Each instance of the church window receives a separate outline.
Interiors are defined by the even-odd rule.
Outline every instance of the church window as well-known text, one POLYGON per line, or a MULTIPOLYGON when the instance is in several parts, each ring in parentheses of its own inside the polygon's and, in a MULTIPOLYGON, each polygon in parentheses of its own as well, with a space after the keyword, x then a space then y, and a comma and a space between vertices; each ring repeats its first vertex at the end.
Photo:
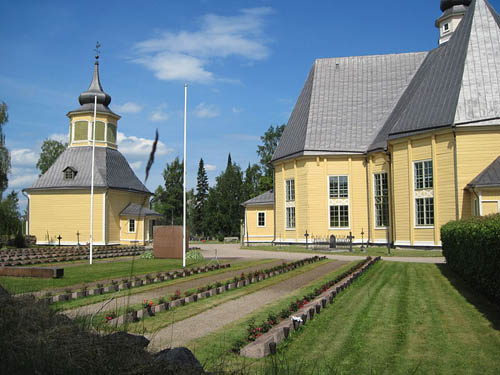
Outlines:
POLYGON ((129 219, 129 233, 135 233, 136 228, 135 227, 135 219, 129 219))
POLYGON ((348 177, 346 176, 330 176, 329 181, 329 189, 330 199, 339 198, 348 198, 348 177))
POLYGON ((345 228, 349 228, 349 181, 348 176, 341 176, 329 176, 329 217, 330 215, 329 227, 337 229, 345 228))
POLYGON ((389 226, 389 210, 388 187, 388 177, 387 173, 378 173, 374 175, 374 190, 375 212, 375 226, 379 228, 383 228, 389 226))
POLYGON ((434 226, 434 201, 433 178, 433 167, 432 160, 414 162, 414 173, 415 217, 415 222, 416 226, 434 226))
POLYGON ((289 202, 295 201, 295 183, 294 179, 288 179, 290 180, 286 180, 286 201, 289 202))
POLYGON ((67 180, 73 180, 76 174, 76 172, 72 169, 68 167, 63 171, 64 175, 64 179, 67 180))
POLYGON ((115 124, 111 123, 108 123, 107 126, 107 142, 109 143, 116 144, 116 140, 117 136, 116 137, 117 132, 117 128, 115 124))
POLYGON ((450 31, 449 24, 450 23, 445 23, 443 26, 443 32, 446 33, 450 31))
POLYGON ((74 124, 74 131, 73 140, 76 141, 83 141, 88 140, 88 122, 86 121, 76 121, 74 124))
POLYGON ((289 229, 295 229, 295 207, 287 207, 286 210, 286 228, 289 229))
POLYGON ((104 122, 98 121, 96 121, 95 134, 95 140, 98 141, 105 141, 105 126, 104 122))
POLYGON ((266 226, 265 213, 266 212, 258 212, 258 227, 264 227, 266 226))

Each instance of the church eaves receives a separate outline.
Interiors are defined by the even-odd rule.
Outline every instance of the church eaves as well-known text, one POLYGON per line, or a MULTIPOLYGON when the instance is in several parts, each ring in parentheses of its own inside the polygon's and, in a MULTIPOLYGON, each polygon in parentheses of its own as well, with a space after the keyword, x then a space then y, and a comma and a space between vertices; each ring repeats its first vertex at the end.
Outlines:
MULTIPOLYGON (((90 189, 91 183, 91 167, 92 147, 88 146, 82 147, 70 147, 65 150, 48 170, 29 188, 25 190, 27 191, 62 189, 90 189), (73 179, 65 179, 63 171, 69 166, 78 172, 73 179)), ((96 147, 95 152, 95 163, 94 186, 97 188, 110 188, 151 194, 141 181, 137 178, 124 156, 117 150, 106 147, 96 147)))

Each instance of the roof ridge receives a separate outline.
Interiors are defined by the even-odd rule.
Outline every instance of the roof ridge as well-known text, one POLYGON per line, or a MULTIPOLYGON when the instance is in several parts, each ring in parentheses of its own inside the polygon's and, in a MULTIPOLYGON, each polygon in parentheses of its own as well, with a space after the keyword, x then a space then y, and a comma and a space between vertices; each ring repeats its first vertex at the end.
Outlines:
POLYGON ((364 55, 346 56, 330 57, 316 58, 315 61, 328 60, 345 59, 366 58, 387 57, 394 56, 409 55, 413 55, 427 53, 430 51, 415 51, 413 52, 391 53, 384 54, 364 55))

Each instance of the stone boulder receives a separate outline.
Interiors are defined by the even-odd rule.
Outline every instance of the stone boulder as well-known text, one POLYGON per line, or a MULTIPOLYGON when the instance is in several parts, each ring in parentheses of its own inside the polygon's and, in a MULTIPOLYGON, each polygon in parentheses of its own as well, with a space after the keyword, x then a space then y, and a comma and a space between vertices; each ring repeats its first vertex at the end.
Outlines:
POLYGON ((119 331, 105 336, 105 339, 113 343, 118 343, 122 344, 126 343, 131 346, 136 346, 142 348, 148 347, 150 341, 145 337, 143 336, 130 334, 122 331, 119 331))
POLYGON ((177 347, 179 348, 166 349, 159 352, 155 355, 155 361, 158 361, 165 365, 165 370, 171 373, 181 375, 191 375, 206 374, 201 364, 192 353, 190 350, 184 347, 177 347))

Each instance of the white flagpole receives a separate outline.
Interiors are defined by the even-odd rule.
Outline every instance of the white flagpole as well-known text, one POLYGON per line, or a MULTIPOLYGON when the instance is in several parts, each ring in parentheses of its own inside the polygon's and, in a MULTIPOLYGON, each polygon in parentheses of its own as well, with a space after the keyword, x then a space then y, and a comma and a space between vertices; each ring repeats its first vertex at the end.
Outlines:
POLYGON ((187 175, 186 170, 186 159, 187 155, 186 150, 186 142, 187 134, 186 130, 187 126, 187 90, 188 86, 185 83, 185 97, 184 120, 184 161, 183 172, 183 267, 187 266, 186 265, 186 186, 187 182, 186 179, 187 175))
POLYGON ((90 225, 90 249, 89 264, 92 264, 93 260, 93 217, 94 195, 94 176, 95 154, 95 132, 96 116, 97 96, 95 96, 94 111, 94 115, 92 129, 92 150, 91 183, 91 192, 90 225))

